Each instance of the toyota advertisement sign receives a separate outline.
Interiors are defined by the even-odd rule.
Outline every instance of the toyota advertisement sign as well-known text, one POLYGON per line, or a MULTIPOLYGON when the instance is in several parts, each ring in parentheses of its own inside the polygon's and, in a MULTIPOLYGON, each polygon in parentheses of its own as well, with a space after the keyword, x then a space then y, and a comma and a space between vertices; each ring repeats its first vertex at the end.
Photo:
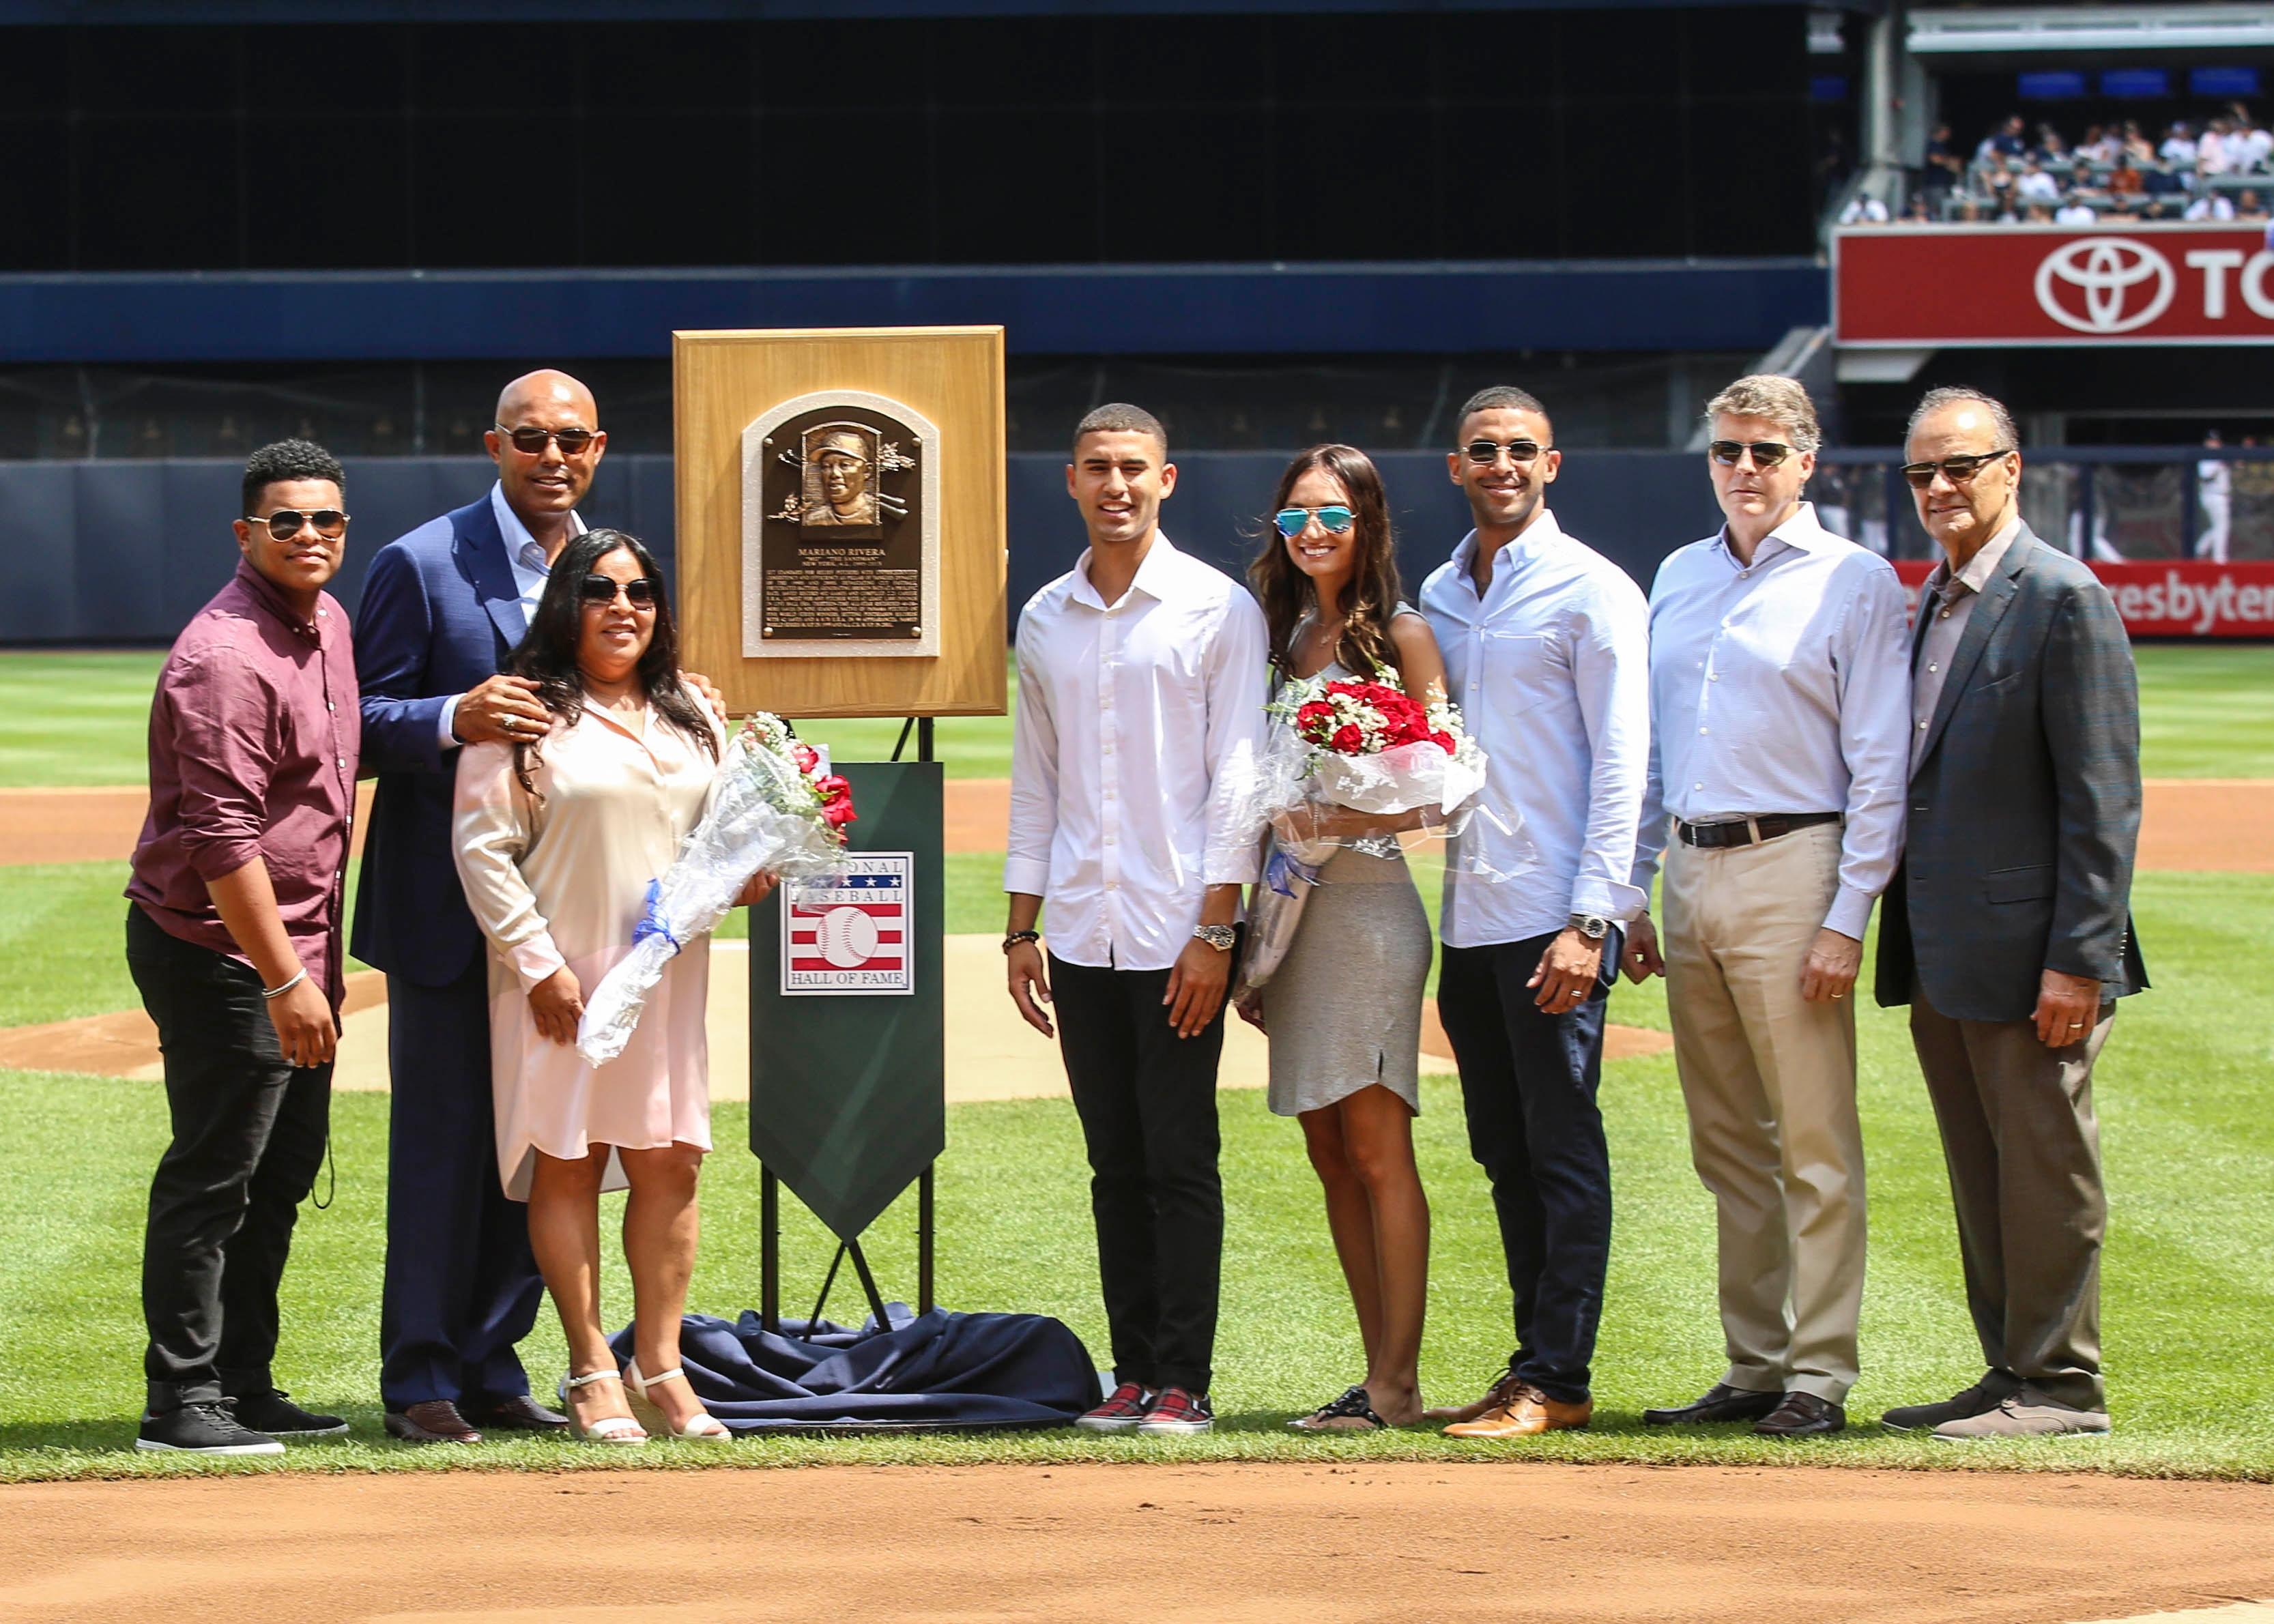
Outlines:
POLYGON ((1834 237, 1834 335, 1842 347, 1909 348, 2127 344, 2186 345, 2274 343, 2274 256, 2262 227, 2149 224, 2097 228, 1952 226, 1855 228, 1834 237))

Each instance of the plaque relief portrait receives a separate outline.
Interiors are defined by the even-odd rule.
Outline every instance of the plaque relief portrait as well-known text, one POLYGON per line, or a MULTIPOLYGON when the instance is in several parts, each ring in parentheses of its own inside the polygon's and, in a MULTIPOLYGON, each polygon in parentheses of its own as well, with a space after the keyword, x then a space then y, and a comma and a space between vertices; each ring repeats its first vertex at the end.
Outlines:
POLYGON ((938 432, 927 419, 900 402, 860 392, 812 393, 775 406, 748 426, 743 434, 744 643, 747 654, 921 656, 937 652, 938 432))

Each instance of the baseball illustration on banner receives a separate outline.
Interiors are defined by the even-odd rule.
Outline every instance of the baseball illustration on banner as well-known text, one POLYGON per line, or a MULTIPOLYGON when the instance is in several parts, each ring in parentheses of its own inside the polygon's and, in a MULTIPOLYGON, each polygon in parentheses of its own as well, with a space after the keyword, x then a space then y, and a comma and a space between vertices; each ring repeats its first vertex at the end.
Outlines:
POLYGON ((848 854, 838 872, 784 882, 781 890, 780 992, 786 996, 852 995, 910 995, 915 989, 909 911, 915 858, 911 852, 848 854))

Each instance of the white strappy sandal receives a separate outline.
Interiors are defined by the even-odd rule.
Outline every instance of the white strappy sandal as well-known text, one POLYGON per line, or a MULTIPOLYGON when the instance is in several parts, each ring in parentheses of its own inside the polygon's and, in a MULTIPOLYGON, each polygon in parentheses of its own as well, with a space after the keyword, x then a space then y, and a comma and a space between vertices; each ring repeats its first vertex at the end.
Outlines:
POLYGON ((640 1446, 648 1441, 649 1435, 632 1415, 600 1417, 588 1427, 576 1422, 571 1395, 575 1391, 605 1380, 621 1380, 614 1370, 605 1369, 580 1376, 564 1375, 558 1389, 563 1408, 570 1416, 570 1434, 576 1440, 586 1443, 617 1446, 640 1446))
POLYGON ((733 1433, 708 1412, 700 1410, 681 1427, 674 1428, 649 1395, 650 1388, 669 1380, 684 1378, 684 1370, 677 1366, 650 1378, 642 1377, 635 1357, 627 1366, 623 1376, 634 1395, 629 1400, 632 1408, 655 1436, 686 1441, 724 1443, 733 1441, 733 1433))

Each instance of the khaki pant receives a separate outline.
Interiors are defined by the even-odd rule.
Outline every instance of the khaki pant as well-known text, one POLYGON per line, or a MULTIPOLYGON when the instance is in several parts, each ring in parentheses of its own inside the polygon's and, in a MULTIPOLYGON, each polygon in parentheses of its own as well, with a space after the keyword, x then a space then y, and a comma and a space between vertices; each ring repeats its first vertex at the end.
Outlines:
POLYGON ((1804 960, 1835 894, 1842 826, 1826 823, 1754 846, 1706 850, 1672 841, 1664 868, 1665 955, 1676 1060, 1690 1126, 1694 1167, 1718 1205, 1720 1304, 1729 1363, 1726 1383, 1751 1392, 1800 1391, 1838 1403, 1857 1378, 1857 1325, 1865 1267, 1864 1162, 1856 1108, 1854 996, 1811 1004, 1800 995, 1804 960))

